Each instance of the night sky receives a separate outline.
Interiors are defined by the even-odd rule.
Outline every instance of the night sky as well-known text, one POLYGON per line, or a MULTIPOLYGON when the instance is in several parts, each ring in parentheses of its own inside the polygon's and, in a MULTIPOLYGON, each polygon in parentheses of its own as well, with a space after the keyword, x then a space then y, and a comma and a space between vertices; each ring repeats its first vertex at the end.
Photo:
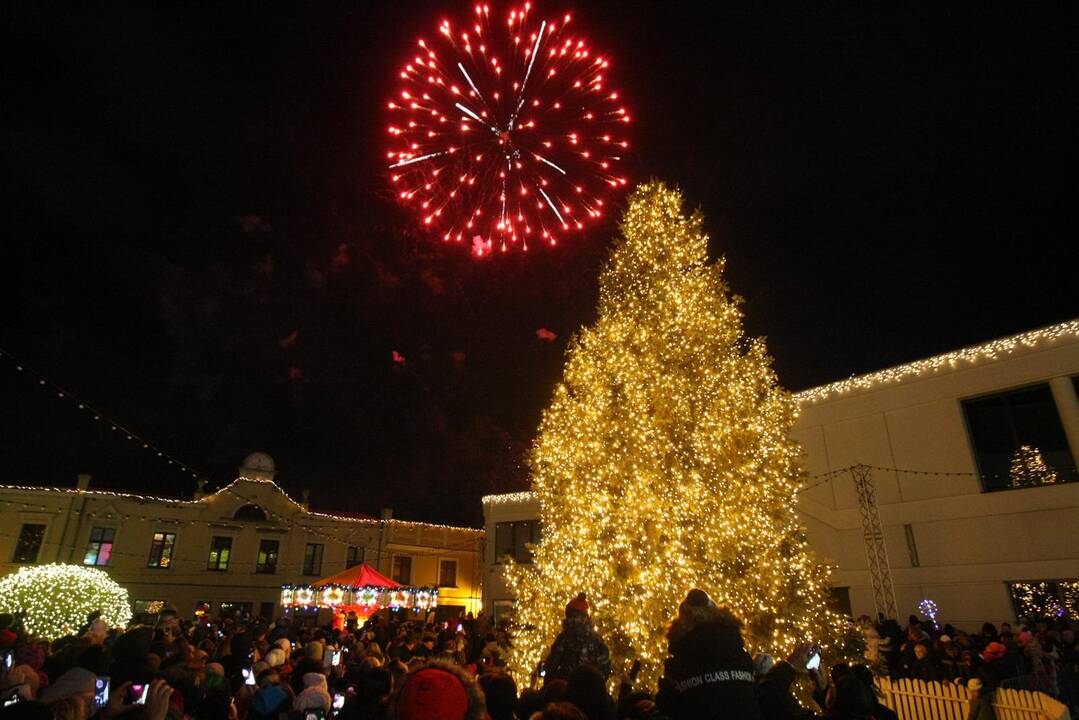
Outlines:
MULTIPOLYGON (((262 449, 277 459, 280 484, 295 497, 310 487, 312 506, 373 513, 392 505, 398 517, 477 524, 482 494, 526 487, 522 458, 561 371, 567 339, 594 316, 597 271, 614 230, 613 221, 558 249, 477 260, 422 236, 386 190, 384 104, 418 35, 431 35, 442 17, 470 13, 470 3, 405 2, 168 4, 116 3, 61 12, 28 2, 7 10, 1 147, 8 207, 0 254, 0 346, 195 468, 216 488, 230 481, 245 453, 262 449)), ((689 5, 595 2, 573 6, 542 1, 553 12, 573 8, 578 26, 613 57, 615 79, 635 117, 630 177, 668 179, 704 211, 715 255, 726 255, 732 291, 744 297, 748 333, 766 336, 783 385, 795 390, 1076 316, 1077 136, 1076 11, 1018 4, 991 17, 984 8, 852 3, 714 4, 708 15, 689 5)), ((72 485, 77 471, 94 474, 94 486, 190 496, 194 482, 0 361, 0 459, 5 483, 72 485)))

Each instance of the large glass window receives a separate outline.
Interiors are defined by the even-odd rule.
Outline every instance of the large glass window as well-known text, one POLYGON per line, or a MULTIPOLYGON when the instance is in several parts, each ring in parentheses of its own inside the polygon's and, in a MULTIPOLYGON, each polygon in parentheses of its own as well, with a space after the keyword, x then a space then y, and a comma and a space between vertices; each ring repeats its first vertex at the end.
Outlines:
POLYGON ((207 570, 224 571, 228 569, 231 551, 232 538, 225 536, 215 536, 212 538, 207 565, 207 570))
POLYGON ((439 578, 438 587, 457 587, 457 560, 453 559, 442 559, 439 563, 439 578))
POLYGON ((965 400, 963 406, 984 489, 995 490, 1074 481, 1078 479, 1075 466, 1049 386, 1043 384, 991 396, 965 400))
POLYGON ((411 585, 411 577, 412 557, 404 555, 394 555, 393 560, 392 579, 403 585, 411 585))
POLYGON ((307 543, 305 551, 303 570, 303 575, 312 575, 316 576, 321 574, 321 570, 324 544, 307 543))
POLYGON ((44 524, 26 523, 21 526, 20 534, 17 539, 12 560, 13 563, 36 563, 42 546, 47 526, 44 524))
POLYGON ((500 563, 505 556, 510 556, 516 563, 532 563, 532 552, 529 545, 539 544, 540 538, 540 525, 538 520, 496 523, 495 542, 495 561, 500 563))
POLYGON ((279 540, 261 539, 256 564, 256 573, 265 574, 275 574, 278 560, 279 550, 279 540))
POLYGON ((220 613, 222 617, 230 617, 238 621, 244 621, 250 618, 253 608, 253 602, 233 601, 225 601, 220 603, 220 613))
POLYGON ((83 560, 83 565, 92 565, 103 566, 108 565, 110 558, 115 535, 115 528, 99 527, 94 527, 91 532, 86 553, 83 560))
POLYGON ((168 532, 155 532, 153 537, 147 566, 153 568, 167 568, 171 567, 172 556, 177 534, 168 532))
POLYGON ((1079 619, 1079 579, 1049 580, 1018 582, 1008 582, 1008 586, 1017 618, 1023 620, 1032 621, 1046 618, 1056 620, 1064 618, 1079 619))
POLYGON ((349 546, 347 550, 346 568, 350 568, 362 564, 364 561, 364 548, 356 546, 349 546))

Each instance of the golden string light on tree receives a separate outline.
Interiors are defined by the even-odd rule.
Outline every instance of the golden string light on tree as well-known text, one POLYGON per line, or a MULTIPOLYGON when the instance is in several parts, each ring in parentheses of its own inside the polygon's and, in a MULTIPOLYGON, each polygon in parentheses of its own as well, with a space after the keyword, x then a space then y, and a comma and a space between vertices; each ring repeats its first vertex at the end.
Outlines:
POLYGON ((665 630, 689 588, 699 587, 744 619, 749 648, 784 656, 800 641, 817 641, 832 658, 840 654, 848 622, 829 607, 829 570, 813 558, 795 512, 795 494, 804 479, 800 448, 790 437, 797 404, 779 386, 763 341, 744 337, 738 300, 728 294, 721 261, 709 264, 701 215, 684 213, 681 193, 652 181, 634 190, 622 224, 622 233, 601 276, 599 317, 571 344, 564 375, 544 416, 530 458, 534 490, 540 501, 543 535, 531 565, 507 565, 507 578, 517 597, 511 668, 526 678, 557 634, 567 601, 582 590, 588 594, 596 627, 609 644, 616 669, 633 658, 642 660, 641 681, 654 687, 666 653, 665 630))
POLYGON ((76 632, 85 624, 90 613, 100 612, 101 619, 110 627, 124 627, 131 621, 131 610, 127 590, 112 580, 107 573, 99 569, 65 564, 49 564, 24 568, 0 580, 0 612, 24 614, 24 627, 30 635, 51 640, 76 632))

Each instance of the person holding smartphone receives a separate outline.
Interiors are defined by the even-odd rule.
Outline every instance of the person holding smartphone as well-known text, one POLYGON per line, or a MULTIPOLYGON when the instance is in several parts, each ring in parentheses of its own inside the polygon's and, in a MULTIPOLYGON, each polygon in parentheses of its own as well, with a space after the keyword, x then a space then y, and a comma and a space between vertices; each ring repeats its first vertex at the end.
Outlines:
POLYGON ((819 676, 819 668, 821 660, 820 649, 809 642, 796 646, 786 660, 776 661, 758 682, 758 692, 761 710, 765 718, 791 718, 814 717, 798 701, 791 690, 799 672, 807 672, 812 676, 819 676))

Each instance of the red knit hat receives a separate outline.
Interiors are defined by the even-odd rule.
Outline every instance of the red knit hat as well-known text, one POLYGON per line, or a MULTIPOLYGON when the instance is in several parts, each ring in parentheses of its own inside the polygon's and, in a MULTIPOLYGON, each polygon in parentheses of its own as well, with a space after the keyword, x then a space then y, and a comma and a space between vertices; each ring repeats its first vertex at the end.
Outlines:
POLYGON ((986 647, 982 654, 982 658, 987 661, 1003 658, 1007 651, 1006 646, 998 642, 990 642, 986 647))
POLYGON ((395 706, 395 717, 399 720, 464 720, 468 715, 470 707, 469 695, 461 680, 455 675, 439 667, 424 667, 409 675, 397 699, 395 706))
POLYGON ((573 614, 588 615, 589 607, 585 593, 581 592, 567 604, 566 611, 566 615, 569 616, 573 614))

